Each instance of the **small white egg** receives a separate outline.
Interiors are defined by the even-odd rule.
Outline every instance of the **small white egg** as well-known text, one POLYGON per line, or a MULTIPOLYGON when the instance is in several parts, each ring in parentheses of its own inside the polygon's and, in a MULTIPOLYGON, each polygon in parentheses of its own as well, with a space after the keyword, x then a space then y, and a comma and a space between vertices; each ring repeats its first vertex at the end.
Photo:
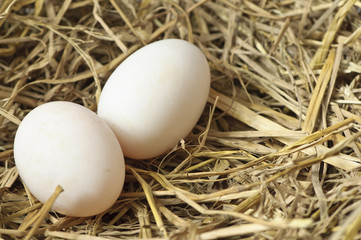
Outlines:
POLYGON ((20 176, 31 193, 41 202, 45 202, 54 192, 59 184, 64 190, 58 197, 53 206, 54 210, 66 215, 79 217, 95 215, 106 210, 115 202, 122 190, 125 176, 125 169, 123 153, 115 135, 105 121, 88 109, 75 103, 59 101, 44 104, 34 109, 23 119, 16 133, 14 144, 14 158, 20 176))
POLYGON ((169 39, 155 42, 140 49, 131 55, 118 66, 107 81, 103 89, 98 106, 98 115, 107 121, 116 134, 121 145, 125 156, 136 159, 145 159, 155 157, 169 150, 176 145, 178 141, 186 137, 196 124, 205 107, 210 89, 210 71, 208 63, 202 52, 194 45, 186 41, 177 39, 169 39))

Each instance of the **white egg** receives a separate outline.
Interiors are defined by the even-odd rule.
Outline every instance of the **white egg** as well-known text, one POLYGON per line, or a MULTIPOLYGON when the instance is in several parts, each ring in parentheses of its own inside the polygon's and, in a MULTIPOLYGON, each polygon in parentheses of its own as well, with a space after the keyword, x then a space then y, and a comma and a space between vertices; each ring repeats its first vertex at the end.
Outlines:
POLYGON ((155 157, 169 150, 176 145, 178 141, 186 137, 195 125, 204 109, 210 89, 210 71, 208 63, 202 52, 195 46, 187 41, 176 39, 169 39, 155 42, 140 49, 130 56, 117 67, 108 80, 103 88, 98 107, 98 115, 107 121, 116 134, 121 145, 125 156, 136 159, 143 159, 155 157))
POLYGON ((58 101, 44 104, 34 109, 23 119, 16 133, 14 144, 14 158, 20 176, 31 193, 41 202, 45 202, 60 184, 64 191, 60 194, 53 206, 53 210, 69 216, 91 216, 105 211, 115 202, 122 190, 125 176, 125 170, 123 153, 115 135, 105 121, 88 109, 75 103, 58 101))

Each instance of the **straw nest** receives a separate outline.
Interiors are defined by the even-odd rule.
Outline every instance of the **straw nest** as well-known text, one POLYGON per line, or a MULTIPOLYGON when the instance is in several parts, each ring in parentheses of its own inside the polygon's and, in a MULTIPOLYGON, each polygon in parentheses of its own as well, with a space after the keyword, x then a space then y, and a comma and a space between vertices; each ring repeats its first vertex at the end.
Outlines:
POLYGON ((52 1, 48 0, 0 0, 0 144, 0 238, 51 239, 241 239, 361 239, 361 178, 359 171, 361 164, 360 137, 361 51, 361 2, 354 0, 282 0, 278 1, 256 0, 156 0, 109 0, 52 1), (168 154, 145 161, 126 160, 127 168, 126 184, 123 192, 113 207, 103 214, 87 218, 66 217, 50 211, 52 199, 42 205, 27 192, 17 174, 12 153, 14 136, 21 119, 32 109, 45 102, 60 100, 75 102, 95 111, 101 88, 113 70, 131 53, 150 42, 166 38, 181 38, 192 42, 204 52, 210 64, 212 76, 212 87, 204 113, 191 134, 168 154))

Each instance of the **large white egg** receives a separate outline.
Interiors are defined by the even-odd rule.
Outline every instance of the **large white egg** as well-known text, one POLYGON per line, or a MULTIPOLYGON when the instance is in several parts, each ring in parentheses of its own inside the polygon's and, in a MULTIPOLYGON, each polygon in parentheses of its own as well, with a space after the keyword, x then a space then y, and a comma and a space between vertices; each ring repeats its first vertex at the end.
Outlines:
POLYGON ((14 158, 20 177, 33 195, 42 202, 46 201, 54 192, 58 184, 65 190, 58 197, 53 206, 53 210, 69 216, 91 216, 102 212, 109 208, 116 200, 121 192, 124 183, 125 171, 123 152, 110 126, 93 112, 82 106, 74 103, 58 101, 44 104, 34 109, 23 119, 16 133, 14 144, 14 158))
POLYGON ((125 156, 136 159, 143 159, 155 157, 165 152, 176 145, 178 141, 187 136, 197 122, 204 109, 210 89, 210 71, 208 63, 202 52, 195 46, 187 41, 176 39, 168 39, 152 43, 138 50, 121 63, 112 74, 103 88, 98 107, 98 115, 107 121, 116 134, 121 145, 125 156))

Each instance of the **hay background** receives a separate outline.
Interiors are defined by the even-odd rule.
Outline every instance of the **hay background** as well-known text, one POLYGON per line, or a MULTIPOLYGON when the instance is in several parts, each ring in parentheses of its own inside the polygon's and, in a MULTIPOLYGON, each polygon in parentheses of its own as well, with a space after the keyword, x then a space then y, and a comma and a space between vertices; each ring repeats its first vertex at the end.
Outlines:
POLYGON ((51 239, 286 239, 361 239, 361 177, 359 173, 361 152, 359 140, 360 118, 361 2, 354 0, 343 1, 295 0, 234 0, 184 1, 162 0, 153 1, 113 0, 52 1, 48 0, 0 0, 0 199, 0 238, 51 239), (115 67, 132 52, 146 44, 164 38, 179 38, 189 40, 202 49, 210 64, 212 73, 212 90, 204 113, 191 134, 171 153, 152 160, 142 161, 127 160, 127 175, 124 191, 114 206, 105 213, 89 218, 69 218, 49 211, 52 199, 44 205, 40 204, 26 191, 17 174, 12 155, 14 134, 22 118, 32 109, 45 102, 63 100, 79 103, 95 111, 101 87, 115 67))

